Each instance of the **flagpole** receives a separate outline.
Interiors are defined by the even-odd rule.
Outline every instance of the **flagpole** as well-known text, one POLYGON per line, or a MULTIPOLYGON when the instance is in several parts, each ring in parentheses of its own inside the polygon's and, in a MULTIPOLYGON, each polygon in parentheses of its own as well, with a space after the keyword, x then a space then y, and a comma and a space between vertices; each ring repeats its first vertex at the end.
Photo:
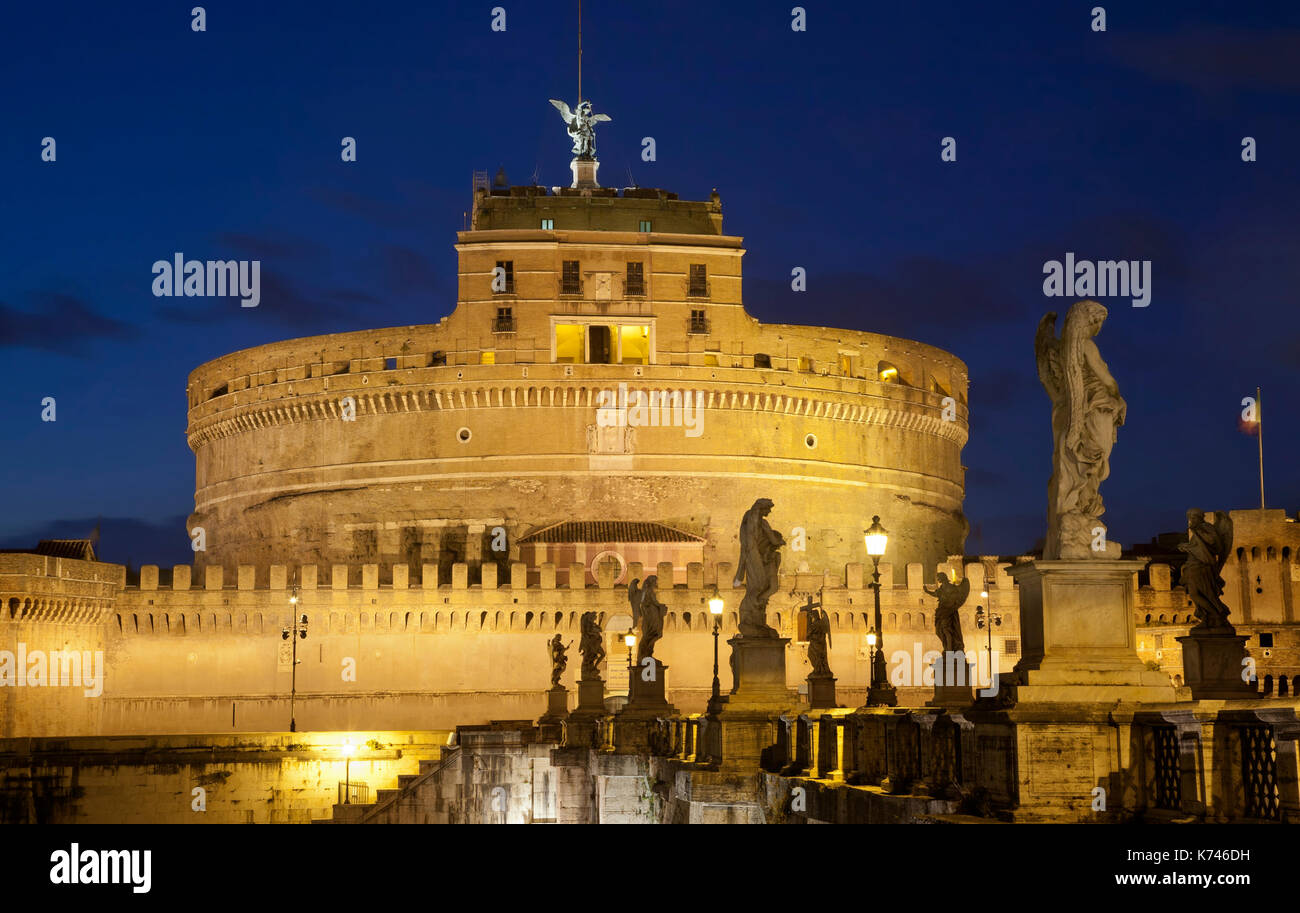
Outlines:
POLYGON ((581 87, 582 63, 582 42, 581 19, 581 0, 578 0, 578 104, 583 100, 581 87))
POLYGON ((1265 510, 1265 502, 1263 468, 1262 429, 1262 396, 1261 389, 1257 386, 1256 407, 1256 414, 1258 426, 1257 434, 1258 442, 1258 456, 1260 491, 1260 507, 1261 511, 1265 510))

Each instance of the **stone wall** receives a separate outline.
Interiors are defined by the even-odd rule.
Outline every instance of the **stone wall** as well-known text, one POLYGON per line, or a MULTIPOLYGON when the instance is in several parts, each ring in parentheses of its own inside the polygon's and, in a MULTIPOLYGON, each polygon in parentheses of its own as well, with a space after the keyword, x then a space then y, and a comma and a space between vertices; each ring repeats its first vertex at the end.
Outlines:
POLYGON ((306 823, 329 816, 339 797, 339 784, 348 783, 357 795, 398 786, 398 776, 417 773, 420 761, 438 758, 450 732, 355 731, 346 733, 257 733, 238 735, 169 736, 0 740, 0 823, 163 823, 167 824, 306 823), (349 764, 342 750, 345 737, 357 747, 349 764))

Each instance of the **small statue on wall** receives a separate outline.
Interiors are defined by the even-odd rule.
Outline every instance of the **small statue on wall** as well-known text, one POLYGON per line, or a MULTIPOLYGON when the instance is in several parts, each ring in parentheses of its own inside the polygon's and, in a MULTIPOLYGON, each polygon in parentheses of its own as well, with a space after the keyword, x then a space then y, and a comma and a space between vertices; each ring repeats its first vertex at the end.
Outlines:
POLYGON ((652 657, 655 644, 662 638, 664 619, 667 609, 657 598, 658 575, 650 575, 638 590, 639 580, 632 580, 628 592, 632 611, 633 625, 638 629, 637 658, 639 664, 645 657, 652 657))
POLYGON ((588 611, 581 616, 579 652, 582 658, 582 679, 593 680, 600 678, 600 665, 606 657, 606 651, 603 644, 603 631, 596 612, 588 611))
POLYGON ((962 631, 959 611, 968 598, 970 589, 970 579, 965 577, 959 584, 953 584, 945 574, 939 573, 936 577, 936 586, 932 589, 924 586, 924 591, 938 600, 934 616, 935 632, 941 642, 943 651, 947 654, 960 651, 964 652, 964 639, 962 631))
POLYGON ((810 594, 801 609, 807 616, 808 659, 812 667, 812 674, 816 676, 828 676, 832 675, 828 659, 828 650, 832 643, 829 617, 823 609, 820 601, 814 603, 810 594))
POLYGON ((1225 585, 1221 573, 1232 547, 1233 535, 1233 522, 1226 512, 1215 512, 1215 522, 1207 522, 1203 511, 1193 508, 1186 512, 1188 523, 1188 540, 1177 547, 1188 555, 1181 572, 1181 582, 1199 620, 1193 631, 1235 634, 1235 629, 1228 620, 1229 609, 1221 598, 1225 585))
POLYGON ((572 646, 572 641, 567 645, 563 644, 561 635, 557 632, 549 643, 549 653, 552 666, 551 677, 552 687, 560 687, 560 679, 567 667, 567 649, 572 646))

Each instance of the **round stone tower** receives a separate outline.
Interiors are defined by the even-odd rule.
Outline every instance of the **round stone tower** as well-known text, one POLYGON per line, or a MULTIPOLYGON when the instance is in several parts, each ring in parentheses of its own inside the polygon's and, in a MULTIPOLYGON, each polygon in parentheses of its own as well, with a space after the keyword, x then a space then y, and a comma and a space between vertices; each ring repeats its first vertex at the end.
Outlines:
POLYGON ((414 579, 423 565, 522 560, 542 553, 528 548, 528 533, 558 524, 571 531, 566 553, 586 562, 612 542, 624 561, 666 560, 672 542, 691 541, 707 561, 735 561, 740 516, 760 496, 776 502, 770 520, 789 540, 782 569, 818 571, 865 559, 862 532, 876 513, 892 534, 887 561, 931 566, 962 550, 964 540, 962 448, 967 438, 967 370, 957 357, 921 343, 864 332, 757 322, 742 307, 742 238, 723 233, 720 198, 688 202, 665 190, 485 186, 475 191, 472 227, 458 234, 458 306, 438 323, 295 339, 236 352, 198 367, 188 379, 189 440, 197 465, 195 525, 205 527, 207 551, 196 556, 200 564, 379 564, 408 563, 414 579), (625 521, 612 532, 594 532, 602 521, 625 521))

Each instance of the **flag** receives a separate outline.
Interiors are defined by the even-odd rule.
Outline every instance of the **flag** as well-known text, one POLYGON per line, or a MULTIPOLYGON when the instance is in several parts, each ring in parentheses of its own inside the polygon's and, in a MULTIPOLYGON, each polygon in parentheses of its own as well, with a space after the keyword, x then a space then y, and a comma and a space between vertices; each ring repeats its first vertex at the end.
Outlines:
POLYGON ((1261 428, 1261 407, 1258 398, 1245 397, 1242 401, 1242 408, 1238 423, 1240 431, 1248 435, 1259 436, 1261 428))

